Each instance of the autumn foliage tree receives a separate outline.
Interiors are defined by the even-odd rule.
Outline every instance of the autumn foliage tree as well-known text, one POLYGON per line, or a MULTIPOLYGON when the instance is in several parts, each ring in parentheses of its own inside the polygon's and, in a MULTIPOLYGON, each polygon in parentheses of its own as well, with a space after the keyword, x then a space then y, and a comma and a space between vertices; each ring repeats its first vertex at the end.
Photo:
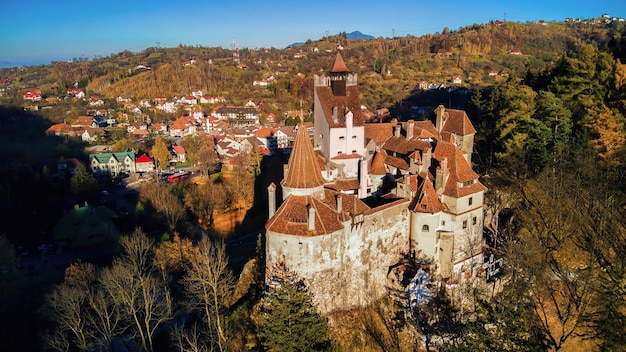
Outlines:
POLYGON ((161 136, 157 136, 155 139, 155 142, 151 150, 151 153, 157 163, 158 168, 162 169, 167 167, 171 158, 171 154, 169 151, 165 142, 161 136))

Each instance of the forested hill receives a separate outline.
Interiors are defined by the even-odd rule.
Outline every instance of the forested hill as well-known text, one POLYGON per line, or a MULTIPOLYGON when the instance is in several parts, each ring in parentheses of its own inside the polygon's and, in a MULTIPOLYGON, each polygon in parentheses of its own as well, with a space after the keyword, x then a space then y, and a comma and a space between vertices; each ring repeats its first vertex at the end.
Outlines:
POLYGON ((388 106, 404 98, 409 90, 413 90, 419 80, 448 84, 452 76, 461 76, 466 87, 482 87, 496 83, 503 77, 521 77, 529 70, 538 71, 549 68, 561 56, 575 54, 583 44, 591 44, 598 48, 611 51, 616 58, 626 59, 625 24, 618 21, 609 22, 588 20, 580 22, 556 22, 534 23, 493 22, 486 24, 477 24, 455 30, 444 28, 442 32, 418 37, 412 36, 363 40, 350 40, 345 34, 307 41, 301 46, 283 49, 239 49, 240 67, 233 61, 233 52, 227 49, 180 45, 174 48, 149 48, 137 53, 126 51, 91 60, 77 59, 72 62, 58 62, 49 65, 0 70, 0 79, 10 79, 8 92, 20 97, 26 89, 39 87, 45 96, 63 95, 66 88, 76 83, 89 94, 111 99, 123 94, 136 99, 187 94, 194 90, 202 90, 206 94, 227 95, 233 103, 251 98, 266 101, 290 99, 310 101, 312 75, 328 68, 338 44, 343 47, 343 55, 349 68, 358 75, 364 102, 371 109, 388 106), (276 77, 268 92, 253 89, 253 81, 276 77), (186 67, 182 63, 193 59, 194 63, 186 67))

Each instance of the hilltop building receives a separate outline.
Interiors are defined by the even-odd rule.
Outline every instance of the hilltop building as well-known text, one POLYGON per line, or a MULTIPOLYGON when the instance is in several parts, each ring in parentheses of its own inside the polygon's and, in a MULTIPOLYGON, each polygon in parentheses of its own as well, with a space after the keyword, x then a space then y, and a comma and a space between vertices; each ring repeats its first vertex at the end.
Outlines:
POLYGON ((269 218, 266 224, 266 283, 271 286, 295 276, 306 284, 322 313, 366 305, 385 295, 392 279, 391 269, 400 259, 410 257, 430 265, 432 274, 449 281, 479 275, 482 265, 483 195, 486 190, 470 166, 475 130, 465 112, 439 106, 435 112, 435 125, 430 120, 366 124, 359 97, 356 75, 351 74, 339 52, 328 75, 315 77, 314 138, 310 138, 303 124, 299 124, 290 158, 282 183, 282 204, 277 208, 277 185, 273 183, 268 187, 269 218))

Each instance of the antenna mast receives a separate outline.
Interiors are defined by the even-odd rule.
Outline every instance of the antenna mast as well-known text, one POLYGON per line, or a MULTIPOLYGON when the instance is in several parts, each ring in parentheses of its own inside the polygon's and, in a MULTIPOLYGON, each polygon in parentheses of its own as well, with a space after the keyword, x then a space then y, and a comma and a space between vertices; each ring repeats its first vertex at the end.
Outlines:
POLYGON ((235 36, 234 38, 233 36, 232 48, 233 54, 233 61, 238 64, 240 61, 238 49, 235 36))

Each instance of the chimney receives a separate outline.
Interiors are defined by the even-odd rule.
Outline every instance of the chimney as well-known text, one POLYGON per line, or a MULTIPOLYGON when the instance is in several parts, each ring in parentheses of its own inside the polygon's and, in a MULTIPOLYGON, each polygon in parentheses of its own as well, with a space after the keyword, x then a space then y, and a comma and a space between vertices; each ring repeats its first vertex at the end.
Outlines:
POLYGON ((364 198, 368 196, 367 187, 371 183, 370 176, 368 170, 367 160, 363 156, 359 161, 359 175, 358 173, 359 181, 359 189, 358 194, 359 198, 364 198))
POLYGON ((342 198, 341 194, 337 194, 335 197, 336 199, 336 203, 337 213, 343 212, 342 211, 342 198))
POLYGON ((268 219, 272 218, 275 212, 276 208, 276 185, 272 182, 268 187, 268 215, 268 219))
POLYGON ((435 126, 438 132, 441 132, 444 122, 444 118, 445 108, 443 105, 439 105, 435 110, 436 114, 436 126, 435 126))
POLYGON ((395 125, 394 128, 393 132, 394 137, 400 137, 400 130, 401 126, 399 125, 395 125))
POLYGON ((307 204, 308 216, 308 222, 307 220, 308 226, 308 231, 314 231, 315 229, 315 209, 311 204, 307 204))
POLYGON ((441 194, 443 191, 446 173, 447 173, 447 158, 444 157, 441 161, 439 166, 436 171, 436 177, 435 181, 436 185, 436 190, 437 194, 441 194))
POLYGON ((407 127, 406 138, 409 139, 413 138, 414 130, 414 120, 409 120, 407 123, 407 127))
POLYGON ((432 155, 431 150, 432 149, 428 148, 422 152, 422 171, 427 173, 431 165, 431 161, 432 155))

